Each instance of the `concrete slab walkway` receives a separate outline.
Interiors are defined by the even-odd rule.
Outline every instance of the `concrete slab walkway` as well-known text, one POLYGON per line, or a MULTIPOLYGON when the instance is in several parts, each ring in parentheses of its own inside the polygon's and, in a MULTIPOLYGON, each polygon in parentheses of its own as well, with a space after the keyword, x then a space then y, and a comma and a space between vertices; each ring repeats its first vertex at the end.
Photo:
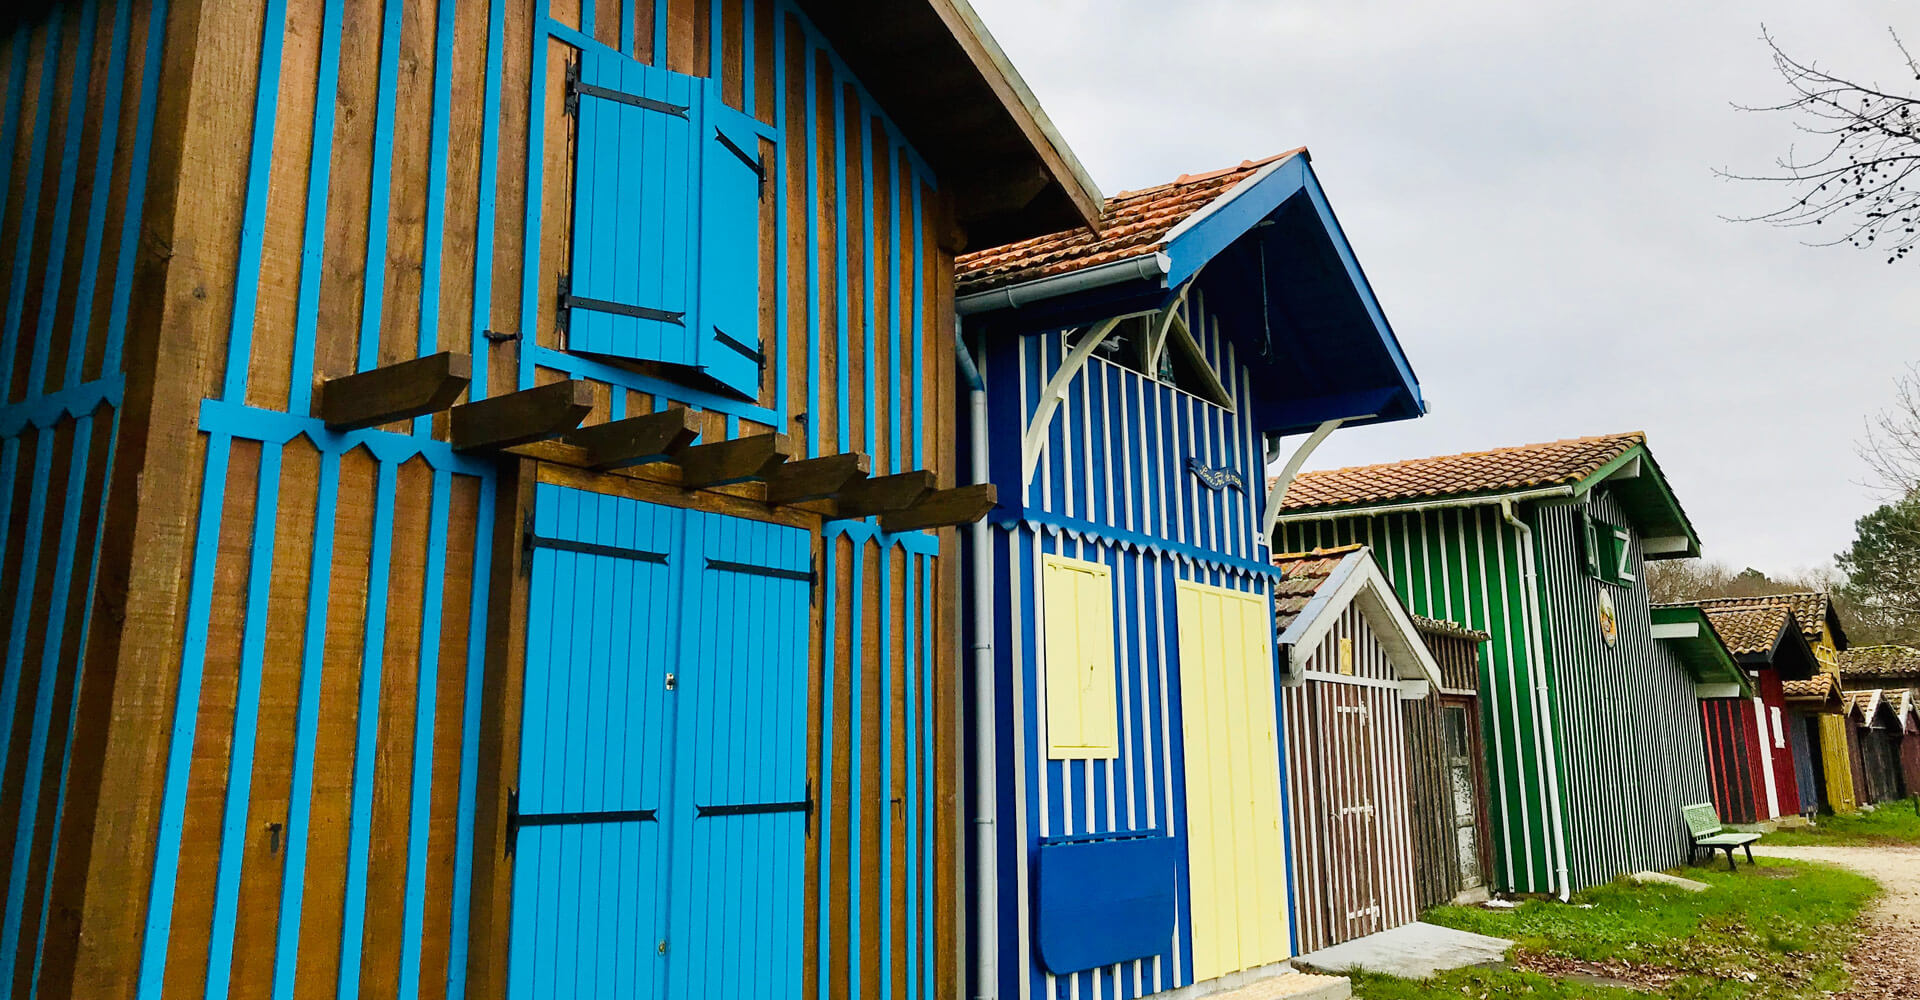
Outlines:
POLYGON ((1295 965, 1326 972, 1368 971, 1415 979, 1426 978, 1438 972, 1481 964, 1502 962, 1514 941, 1418 922, 1328 947, 1295 959, 1295 965))

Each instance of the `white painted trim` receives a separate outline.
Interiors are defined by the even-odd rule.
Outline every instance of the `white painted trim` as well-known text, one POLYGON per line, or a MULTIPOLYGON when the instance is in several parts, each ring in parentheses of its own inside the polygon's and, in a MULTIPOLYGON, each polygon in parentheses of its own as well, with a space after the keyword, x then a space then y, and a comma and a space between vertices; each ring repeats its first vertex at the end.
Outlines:
POLYGON ((1433 500, 1373 505, 1365 504, 1313 510, 1284 515, 1278 518, 1278 522, 1292 523, 1377 516, 1396 513, 1411 513, 1435 509, 1483 506, 1497 506, 1544 498, 1572 496, 1575 492, 1572 486, 1559 486, 1510 493, 1443 498, 1433 500))
POLYGON ((1162 240, 1164 245, 1171 245, 1188 231, 1229 204, 1236 198, 1253 189, 1261 181, 1290 162, 1301 153, 1294 152, 1262 167, 1228 191, 1182 221, 1170 230, 1162 240))
POLYGON ((1423 700, 1432 693, 1433 685, 1425 679, 1399 681, 1397 686, 1402 700, 1411 701, 1423 700))
POLYGON ((1695 697, 1702 700, 1740 697, 1744 693, 1739 684, 1730 682, 1695 684, 1695 697))
POLYGON ((1690 540, 1685 536, 1660 536, 1656 537, 1642 537, 1641 546, 1644 555, 1659 555, 1675 553, 1684 553, 1690 549, 1690 540))
POLYGON ((1653 639, 1660 640, 1683 639, 1697 638, 1701 633, 1700 623, 1696 622, 1662 623, 1652 624, 1651 633, 1653 639))
MULTIPOLYGON (((1288 674, 1305 674, 1306 664, 1347 606, 1357 601, 1361 611, 1402 680, 1418 680, 1438 687, 1441 681, 1439 667, 1404 607, 1374 560, 1370 548, 1363 546, 1345 557, 1277 641, 1288 647, 1288 674)), ((1396 682, 1380 682, 1384 686, 1398 686, 1396 682)))
MULTIPOLYGON (((1271 539, 1287 492, 1307 459, 1328 436, 1342 425, 1346 418, 1337 418, 1322 422, 1308 437, 1289 459, 1278 476, 1270 480, 1266 505, 1262 521, 1261 537, 1271 539)), ((1274 453, 1272 458, 1277 458, 1279 451, 1279 441, 1277 436, 1274 440, 1274 453)))

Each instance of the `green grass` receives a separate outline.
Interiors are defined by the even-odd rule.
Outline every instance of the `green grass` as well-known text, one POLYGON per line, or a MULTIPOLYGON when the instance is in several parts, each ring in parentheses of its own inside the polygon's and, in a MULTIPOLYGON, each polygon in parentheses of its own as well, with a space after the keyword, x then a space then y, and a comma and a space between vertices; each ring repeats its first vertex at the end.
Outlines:
POLYGON ((1912 798, 1896 802, 1882 803, 1872 811, 1843 816, 1821 816, 1814 827, 1778 831, 1765 837, 1763 842, 1770 845, 1791 846, 1827 845, 1844 846, 1920 845, 1920 811, 1916 811, 1916 800, 1912 798))
MULTIPOLYGON (((1574 905, 1535 900, 1510 911, 1443 906, 1424 915, 1429 922, 1516 940, 1515 958, 1530 954, 1661 970, 1677 976, 1660 995, 1685 1000, 1798 1000, 1845 988, 1847 980, 1840 960, 1856 940, 1853 920, 1879 890, 1871 880, 1832 867, 1763 860, 1760 872, 1743 864, 1738 872, 1691 868, 1678 873, 1714 886, 1704 894, 1620 881, 1577 894, 1574 905)), ((1519 996, 1574 1000, 1613 1000, 1650 994, 1553 978, 1520 969, 1461 969, 1419 982, 1367 974, 1355 978, 1355 996, 1376 1000, 1421 1000, 1519 996)))

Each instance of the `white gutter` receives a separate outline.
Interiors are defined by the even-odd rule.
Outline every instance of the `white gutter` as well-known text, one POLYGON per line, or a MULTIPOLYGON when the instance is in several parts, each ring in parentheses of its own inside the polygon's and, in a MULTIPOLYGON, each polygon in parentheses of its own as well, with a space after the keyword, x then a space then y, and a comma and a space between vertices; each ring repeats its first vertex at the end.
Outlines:
POLYGON ((1575 493, 1573 486, 1560 486, 1504 494, 1443 498, 1427 501, 1417 501, 1387 505, 1327 508, 1284 514, 1278 516, 1275 523, 1288 523, 1401 513, 1408 513, 1435 509, 1498 504, 1504 507, 1511 503, 1543 498, 1571 496, 1575 493))
POLYGON ((963 316, 991 310, 1015 308, 1056 297, 1133 280, 1164 280, 1171 267, 1171 261, 1163 252, 1149 254, 1058 275, 1036 279, 993 290, 958 297, 955 301, 956 315, 963 316))
MULTIPOLYGON (((974 901, 973 939, 975 947, 976 999, 998 1000, 998 901, 996 805, 997 799, 994 625, 991 529, 984 517, 968 527, 971 542, 973 694, 975 712, 973 766, 976 791, 973 822, 976 881, 973 893, 960 894, 974 901)), ((970 459, 972 483, 988 483, 987 397, 983 379, 962 338, 959 315, 955 316, 955 343, 958 366, 967 386, 970 415, 970 459)), ((963 933, 958 944, 960 967, 966 964, 967 936, 963 933)))
POLYGON ((1567 902, 1571 894, 1564 821, 1559 780, 1559 765, 1549 698, 1544 650, 1539 634, 1542 616, 1532 528, 1515 515, 1513 505, 1518 496, 1500 498, 1499 507, 1503 519, 1514 528, 1520 539, 1524 601, 1527 618, 1526 639, 1530 664, 1529 683, 1537 719, 1536 738, 1540 741, 1543 771, 1546 777, 1553 860, 1557 860, 1558 899, 1567 902))

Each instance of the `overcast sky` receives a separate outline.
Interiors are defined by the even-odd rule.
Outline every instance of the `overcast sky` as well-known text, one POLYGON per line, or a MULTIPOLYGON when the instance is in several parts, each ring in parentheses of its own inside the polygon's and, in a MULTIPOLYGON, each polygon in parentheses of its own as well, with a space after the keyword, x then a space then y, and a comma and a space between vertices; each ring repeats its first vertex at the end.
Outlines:
POLYGON ((1431 412, 1422 419, 1336 433, 1308 467, 1360 464, 1625 430, 1642 430, 1715 560, 1782 571, 1822 564, 1852 539, 1852 521, 1875 504, 1855 449, 1866 415, 1892 401, 1892 375, 1920 355, 1920 255, 1896 266, 1861 250, 1804 247, 1801 233, 1720 219, 1775 207, 1783 190, 1717 179, 1713 167, 1763 172, 1794 138, 1789 119, 1735 111, 1732 103, 1774 104, 1787 96, 1758 37, 1763 20, 1790 52, 1898 86, 1908 85, 1886 33, 1891 25, 1920 40, 1920 15, 1891 2, 1466 2, 1443 4, 1365 0, 972 0, 1071 146, 1108 195, 1303 145, 1422 384, 1431 412))

